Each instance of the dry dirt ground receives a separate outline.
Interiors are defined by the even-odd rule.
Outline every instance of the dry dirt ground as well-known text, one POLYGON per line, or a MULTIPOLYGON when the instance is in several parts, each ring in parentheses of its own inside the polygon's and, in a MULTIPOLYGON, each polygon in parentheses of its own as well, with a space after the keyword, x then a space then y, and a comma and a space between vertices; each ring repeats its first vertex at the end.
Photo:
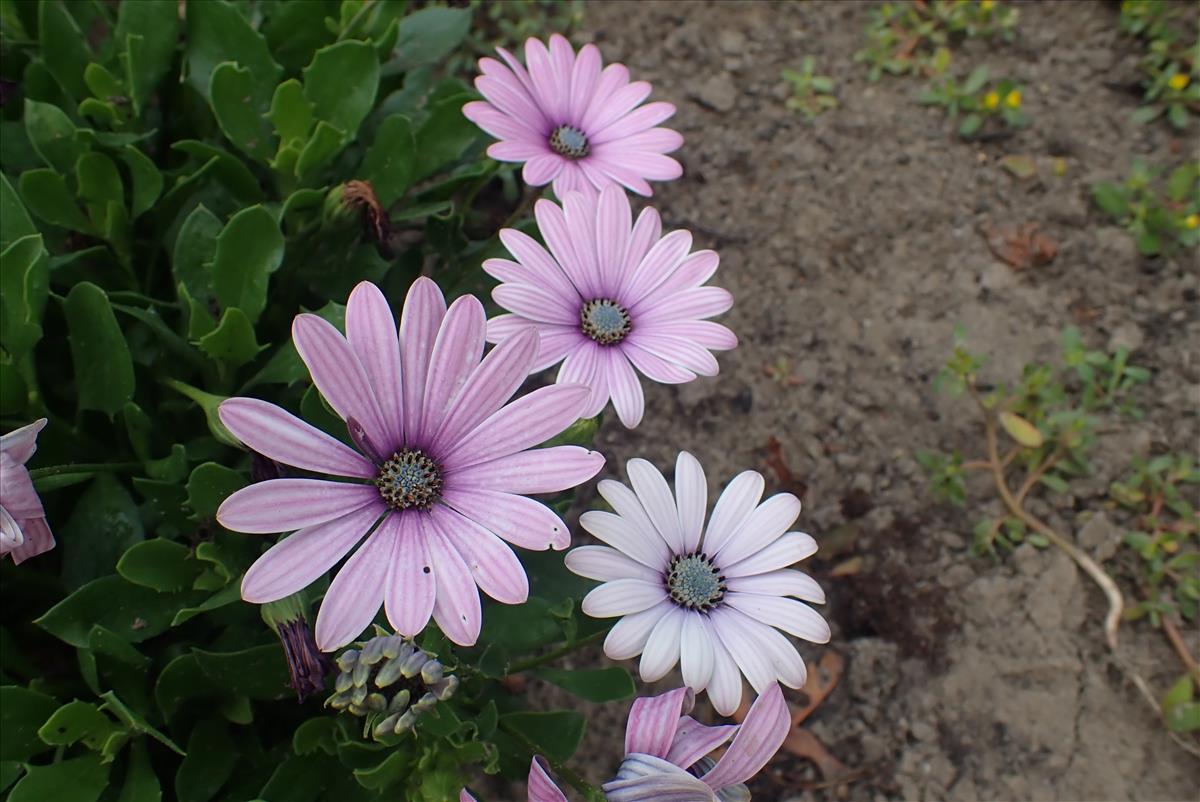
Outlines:
MULTIPOLYGON (((977 453, 982 439, 966 402, 940 397, 930 385, 961 323, 975 349, 991 352, 990 379, 1015 379, 1026 361, 1056 359, 1062 327, 1077 324, 1091 348, 1125 343, 1154 376, 1140 396, 1147 418, 1104 436, 1095 457, 1096 474, 1069 497, 1033 508, 1064 531, 1077 533, 1102 509, 1107 483, 1125 472, 1130 455, 1196 449, 1200 376, 1195 254, 1148 261, 1088 200, 1093 182, 1123 178, 1134 157, 1176 164, 1197 148, 1162 125, 1139 127, 1128 121, 1137 99, 1108 85, 1136 80, 1137 48, 1118 31, 1115 2, 1024 4, 1013 44, 970 42, 955 55, 958 64, 986 65, 1021 82, 1033 126, 999 142, 964 144, 939 110, 917 105, 918 78, 886 78, 872 85, 852 54, 862 46, 868 3, 596 3, 587 6, 579 42, 591 40, 680 109, 671 124, 685 135, 683 179, 658 189, 654 200, 669 227, 687 228, 722 257, 715 283, 730 289, 738 301, 723 321, 741 336, 741 347, 721 357, 721 376, 679 387, 649 386, 645 422, 632 433, 607 421, 599 442, 612 476, 635 454, 669 470, 679 448, 696 453, 708 470, 711 492, 744 467, 763 469, 771 490, 785 489, 765 464, 772 436, 798 482, 806 486, 801 524, 823 547, 810 568, 828 590, 834 637, 828 648, 846 656, 846 676, 808 726, 859 779, 845 786, 825 788, 809 763, 781 755, 754 786, 755 800, 1184 800, 1200 789, 1200 763, 1177 747, 1107 655, 1102 640, 1103 597, 1064 555, 1025 547, 995 563, 968 555, 972 526, 989 510, 948 508, 934 500, 912 454, 923 447, 977 453), (979 227, 1037 221, 1060 247, 1053 264, 1019 274, 991 255, 979 227), (810 126, 786 107, 782 68, 797 67, 805 54, 836 81, 840 106, 810 126), (1018 181, 997 164, 1005 154, 1030 154, 1041 163, 1041 177, 1018 181), (864 559, 857 575, 831 577, 830 568, 857 554, 864 559), (763 366, 777 363, 791 378, 769 378, 763 366), (1065 160, 1062 177, 1045 168, 1052 156, 1065 160)), ((1120 652, 1160 690, 1182 671, 1160 634, 1143 625, 1125 625, 1120 652)), ((579 758, 593 780, 606 779, 619 760, 624 705, 597 710, 579 758)), ((1120 531, 1103 517, 1090 528, 1087 545, 1109 554, 1120 531)), ((810 665, 825 647, 804 647, 810 665)))

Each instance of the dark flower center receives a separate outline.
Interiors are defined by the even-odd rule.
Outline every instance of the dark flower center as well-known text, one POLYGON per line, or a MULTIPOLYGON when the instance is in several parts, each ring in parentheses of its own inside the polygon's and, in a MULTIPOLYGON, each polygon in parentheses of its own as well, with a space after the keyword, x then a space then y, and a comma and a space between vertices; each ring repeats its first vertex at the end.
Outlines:
POLYGON ((375 481, 381 496, 390 508, 400 510, 412 508, 426 509, 439 497, 442 486, 441 473, 436 463, 420 450, 407 448, 393 454, 391 458, 384 462, 375 481))
POLYGON ((570 159, 581 159, 589 154, 589 145, 586 135, 579 129, 573 126, 565 124, 556 128, 552 133, 549 140, 550 147, 557 153, 570 159))
POLYGON ((631 330, 631 321, 629 313, 615 301, 607 299, 595 299, 583 305, 580 310, 581 330, 585 335, 602 345, 610 345, 620 342, 631 330))
POLYGON ((681 607, 707 612, 720 603, 726 592, 725 578, 707 555, 703 553, 677 556, 672 559, 666 578, 667 589, 672 600, 681 607))

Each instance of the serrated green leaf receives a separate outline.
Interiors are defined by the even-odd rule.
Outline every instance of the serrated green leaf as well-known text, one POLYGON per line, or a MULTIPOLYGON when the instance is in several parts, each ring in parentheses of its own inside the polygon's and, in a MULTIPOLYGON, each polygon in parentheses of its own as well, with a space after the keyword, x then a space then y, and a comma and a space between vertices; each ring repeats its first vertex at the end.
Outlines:
POLYGON ((375 48, 368 43, 354 40, 345 40, 318 50, 303 74, 304 95, 311 104, 316 118, 326 122, 343 133, 346 140, 353 139, 360 125, 373 106, 379 82, 379 63, 375 48))
POLYGON ((13 685, 0 686, 0 727, 5 735, 0 740, 0 760, 26 762, 31 758, 47 750, 49 746, 38 737, 38 730, 60 705, 51 696, 29 689, 13 685))
POLYGON ((191 559, 189 549, 181 544, 161 538, 154 538, 134 545, 122 555, 116 566, 117 573, 130 582, 159 591, 176 591, 189 589, 201 570, 200 565, 191 559))
POLYGON ((70 334, 70 344, 76 380, 78 407, 82 410, 96 410, 104 412, 111 418, 132 398, 135 383, 131 356, 123 334, 117 322, 110 303, 103 290, 89 282, 81 282, 72 288, 64 303, 64 311, 70 334))
POLYGON ((69 644, 82 649, 88 647, 91 629, 96 623, 135 644, 159 634, 167 629, 177 610, 200 601, 204 594, 191 591, 173 594, 165 594, 132 584, 116 575, 95 580, 80 588, 33 622, 39 627, 69 644))
POLYGON ((102 764, 99 756, 91 754, 42 766, 27 765, 27 772, 9 793, 8 802, 45 802, 50 799, 56 802, 96 802, 107 787, 109 767, 102 764))
POLYGON ((1092 190, 1092 197, 1097 206, 1102 210, 1116 218, 1123 218, 1130 212, 1124 191, 1112 183, 1103 182, 1094 186, 1092 190))
POLYGON ((69 174, 74 168, 76 162, 85 149, 76 138, 76 128, 67 115, 55 105, 40 102, 26 98, 24 110, 25 129, 30 142, 34 149, 47 165, 60 173, 69 174))
POLYGON ((126 765, 125 779, 117 802, 161 802, 161 786, 150 762, 144 742, 135 740, 130 749, 130 755, 126 765))
POLYGON ((535 673, 540 677, 584 700, 599 703, 629 699, 635 695, 636 689, 632 678, 625 668, 614 666, 600 669, 563 670, 551 668, 538 669, 535 673))
POLYGON ((274 218, 262 205, 246 208, 232 217, 219 236, 212 267, 213 283, 216 298, 223 308, 236 307, 242 310, 251 323, 255 323, 266 305, 269 276, 281 265, 284 252, 284 239, 274 218))
POLYGON ((239 473, 216 463, 208 462, 195 467, 187 481, 188 503, 195 514, 202 519, 213 517, 221 503, 235 491, 245 486, 245 481, 239 473))
POLYGON ((416 145, 411 123, 407 117, 398 114, 389 116, 378 126, 373 144, 366 154, 359 172, 363 179, 371 183, 382 206, 386 209, 401 198, 412 182, 417 154, 416 145))
POLYGON ((79 197, 92 203, 105 204, 109 202, 124 203, 124 187, 116 165, 111 158, 97 151, 90 151, 81 155, 75 166, 79 197))
POLYGON ((295 754, 303 756, 310 755, 320 751, 330 755, 336 754, 337 745, 344 739, 344 734, 336 719, 329 717, 318 717, 307 720, 297 727, 292 737, 292 747, 295 754))
POLYGON ((341 149, 345 138, 342 132, 323 120, 318 122, 310 138, 301 151, 297 159, 294 169, 295 176, 301 180, 305 180, 331 160, 341 149))
POLYGON ((219 219, 201 203, 191 212, 183 223, 176 238, 172 267, 175 280, 185 286, 189 296, 204 305, 215 298, 212 273, 210 264, 216 255, 217 241, 223 227, 219 219))
POLYGON ((59 0, 42 0, 39 4, 39 33, 41 45, 40 53, 49 71, 68 94, 77 100, 87 95, 87 88, 83 79, 85 69, 91 60, 91 56, 86 39, 71 15, 59 0))
POLYGON ((257 344, 253 327, 246 315, 240 308, 226 308, 216 329, 200 338, 197 344, 211 358, 223 363, 233 370, 253 360, 263 348, 257 344))
POLYGON ((135 668, 144 669, 152 662, 150 658, 143 654, 135 647, 114 633, 100 625, 94 625, 89 632, 88 639, 88 648, 94 655, 104 655, 124 664, 135 668))
POLYGON ((282 69, 271 56, 265 40, 233 5, 223 0, 209 0, 208 2, 194 3, 188 8, 186 54, 187 65, 186 80, 208 100, 212 73, 220 63, 232 61, 249 70, 255 81, 254 94, 251 105, 264 113, 282 69))
POLYGON ((471 95, 456 95, 432 104, 427 117, 416 133, 417 153, 421 155, 416 164, 415 180, 420 180, 433 174, 459 159, 468 147, 479 135, 479 129, 462 115, 462 107, 466 101, 471 99, 471 95))
POLYGON ((400 70, 408 71, 421 66, 436 64, 451 53, 463 40, 469 31, 472 14, 471 9, 431 6, 419 10, 405 16, 399 23, 399 36, 396 46, 395 67, 400 70))
POLYGON ((210 87, 211 105, 221 130, 232 143, 249 156, 265 163, 277 147, 269 124, 254 105, 255 79, 248 68, 241 67, 234 62, 223 62, 213 70, 210 87))
POLYGON ((83 80, 94 99, 106 101, 111 97, 118 97, 123 95, 124 89, 117 78, 101 64, 93 62, 88 64, 83 73, 83 80))
POLYGON ((179 802, 208 802, 231 777, 238 760, 238 753, 229 748, 230 739, 227 723, 215 717, 202 721, 193 728, 187 743, 187 754, 179 768, 175 780, 176 795, 179 802))
POLYGON ((15 360, 24 357, 42 337, 41 319, 49 273, 49 259, 41 235, 33 234, 14 242, 0 254, 0 309, 4 310, 0 322, 0 342, 15 360))
POLYGON ((19 178, 20 193, 27 208, 40 219, 55 226, 84 233, 96 233, 95 229, 79 208, 63 177, 53 169, 44 168, 25 172, 19 178))
MULTIPOLYGON (((133 104, 135 114, 140 115, 141 111, 171 67, 179 39, 180 18, 179 7, 175 0, 140 0, 130 3, 121 3, 118 7, 118 17, 114 39, 123 50, 122 57, 125 63, 126 80, 133 104)), ((188 8, 189 25, 194 11, 188 8)))
POLYGON ((39 737, 46 743, 52 746, 70 745, 82 740, 88 748, 98 752, 106 738, 115 731, 120 729, 116 723, 102 713, 98 707, 77 699, 62 706, 52 714, 38 731, 39 737))
POLYGON ((145 536, 140 514, 131 496, 121 483, 111 473, 99 473, 79 499, 61 533, 61 547, 63 551, 63 581, 71 589, 77 588, 99 577, 113 573, 121 556, 126 550, 143 541, 145 536))
POLYGON ((306 141, 313 122, 314 112, 313 106, 305 96, 303 86, 296 78, 278 84, 273 95, 270 110, 267 115, 281 141, 285 143, 293 140, 306 141))
POLYGON ((163 176, 153 161, 133 145, 128 145, 122 150, 121 157, 129 170, 132 181, 131 218, 136 219, 145 212, 150 210, 162 192, 163 186, 163 176))
MULTIPOLYGON (((181 140, 171 144, 171 149, 187 153, 205 164, 215 159, 216 163, 210 168, 223 185, 240 200, 249 204, 260 202, 265 198, 260 182, 242 161, 223 149, 198 140, 181 140)), ((173 191, 183 182, 179 181, 173 191)))
POLYGON ((500 717, 500 728, 514 731, 539 748, 539 752, 555 763, 564 763, 574 754, 582 739, 586 728, 586 720, 584 716, 574 711, 553 711, 549 712, 520 712, 505 714, 500 717))
POLYGON ((27 236, 33 235, 38 233, 19 195, 6 174, 0 173, 0 251, 7 250, 12 243, 27 236))

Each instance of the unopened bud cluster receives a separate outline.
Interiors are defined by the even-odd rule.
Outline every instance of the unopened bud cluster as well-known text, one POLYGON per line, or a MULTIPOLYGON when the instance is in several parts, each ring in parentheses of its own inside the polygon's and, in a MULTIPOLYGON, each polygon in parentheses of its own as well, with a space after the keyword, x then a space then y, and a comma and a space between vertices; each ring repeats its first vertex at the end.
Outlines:
POLYGON ((421 714, 453 695, 459 683, 457 676, 445 674, 443 664, 401 636, 377 636, 365 643, 361 649, 349 649, 339 656, 336 662, 340 671, 335 681, 335 693, 326 701, 327 706, 366 718, 364 733, 369 732, 375 738, 402 734, 411 729, 421 714))

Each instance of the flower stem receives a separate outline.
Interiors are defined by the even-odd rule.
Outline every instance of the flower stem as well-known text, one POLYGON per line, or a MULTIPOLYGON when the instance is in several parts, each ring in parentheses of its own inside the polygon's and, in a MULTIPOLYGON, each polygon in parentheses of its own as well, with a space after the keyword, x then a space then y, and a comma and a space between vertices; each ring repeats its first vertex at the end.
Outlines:
POLYGON ((581 639, 570 641, 559 647, 547 653, 511 664, 507 670, 510 675, 544 665, 594 642, 607 635, 608 630, 600 630, 581 639))
POLYGON ((35 480, 48 477, 68 474, 81 473, 110 472, 119 472, 136 470, 142 468, 142 462, 111 462, 109 463, 77 463, 36 468, 29 471, 30 480, 35 480))

